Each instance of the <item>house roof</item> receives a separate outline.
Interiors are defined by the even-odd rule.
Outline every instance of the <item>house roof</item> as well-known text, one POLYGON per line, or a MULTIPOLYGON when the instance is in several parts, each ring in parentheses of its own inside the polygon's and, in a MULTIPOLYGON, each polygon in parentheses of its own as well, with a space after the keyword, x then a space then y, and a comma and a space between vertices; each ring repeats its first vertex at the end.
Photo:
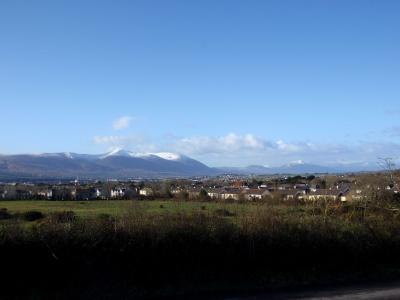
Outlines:
POLYGON ((211 188, 206 190, 208 191, 206 192, 211 193, 219 193, 219 194, 224 192, 225 190, 221 188, 211 188))
POLYGON ((299 194, 300 195, 305 194, 300 190, 292 189, 294 190, 281 190, 278 192, 279 194, 288 195, 295 195, 299 194))
POLYGON ((321 189, 314 192, 310 192, 309 195, 322 196, 337 196, 342 193, 340 190, 335 190, 337 189, 332 190, 326 189, 321 189))
POLYGON ((266 193, 271 193, 266 189, 249 189, 244 191, 245 194, 262 195, 266 193))
POLYGON ((226 189, 221 192, 223 194, 241 194, 241 190, 239 189, 226 189))

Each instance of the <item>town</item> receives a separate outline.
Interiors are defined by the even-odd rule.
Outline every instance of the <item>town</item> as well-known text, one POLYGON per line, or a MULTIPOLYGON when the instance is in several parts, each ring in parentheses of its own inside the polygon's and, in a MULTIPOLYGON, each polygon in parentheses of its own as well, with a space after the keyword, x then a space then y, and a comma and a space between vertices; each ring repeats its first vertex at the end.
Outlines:
POLYGON ((368 198, 377 193, 385 193, 390 196, 400 198, 399 188, 395 183, 390 181, 384 173, 371 173, 367 174, 335 175, 313 175, 289 177, 285 176, 245 177, 230 175, 190 179, 152 180, 138 181, 139 180, 125 181, 110 180, 106 181, 83 181, 75 180, 56 184, 36 183, 0 183, 0 200, 43 200, 66 201, 115 200, 145 200, 166 199, 188 201, 234 201, 238 202, 255 201, 275 202, 282 201, 292 201, 305 202, 323 199, 342 202, 357 201, 368 198))

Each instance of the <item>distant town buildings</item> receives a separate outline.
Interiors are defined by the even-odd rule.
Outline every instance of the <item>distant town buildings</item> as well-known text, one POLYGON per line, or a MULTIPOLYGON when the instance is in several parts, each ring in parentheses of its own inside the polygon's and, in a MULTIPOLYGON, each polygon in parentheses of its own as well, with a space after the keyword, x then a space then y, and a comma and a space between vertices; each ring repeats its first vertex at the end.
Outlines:
POLYGON ((76 180, 68 183, 50 184, 37 184, 25 183, 0 184, 0 200, 46 200, 69 201, 114 200, 132 200, 165 198, 198 201, 269 201, 273 199, 285 201, 317 201, 324 200, 345 202, 350 201, 360 201, 378 191, 400 196, 398 188, 394 185, 378 184, 373 179, 370 183, 361 185, 355 176, 348 178, 341 176, 331 177, 328 184, 325 177, 308 179, 300 176, 295 177, 275 178, 260 180, 230 176, 199 179, 156 180, 137 182, 110 181, 102 182, 97 181, 91 182, 80 182, 76 180))

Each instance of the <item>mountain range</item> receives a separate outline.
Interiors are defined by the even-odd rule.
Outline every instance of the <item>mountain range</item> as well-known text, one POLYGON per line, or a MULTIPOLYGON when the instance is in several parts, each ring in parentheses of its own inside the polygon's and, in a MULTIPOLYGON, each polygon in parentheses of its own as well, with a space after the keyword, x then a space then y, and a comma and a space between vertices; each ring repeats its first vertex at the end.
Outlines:
POLYGON ((151 178, 210 176, 224 174, 283 174, 330 173, 354 172, 372 170, 371 166, 356 164, 352 165, 322 166, 305 163, 301 161, 279 167, 252 166, 241 168, 228 167, 222 168, 212 168, 192 158, 180 154, 164 152, 158 153, 135 153, 121 149, 117 149, 109 153, 97 155, 70 153, 71 152, 59 153, 4 155, 0 155, 0 179, 33 178, 37 179, 44 178, 55 178, 59 179, 66 178, 104 179, 151 178))
POLYGON ((229 167, 219 168, 219 170, 222 170, 227 173, 240 174, 253 174, 257 175, 270 174, 312 174, 343 173, 358 172, 371 171, 375 171, 378 169, 376 165, 368 163, 337 164, 333 165, 325 166, 299 161, 277 167, 269 167, 256 165, 252 165, 247 167, 229 167))

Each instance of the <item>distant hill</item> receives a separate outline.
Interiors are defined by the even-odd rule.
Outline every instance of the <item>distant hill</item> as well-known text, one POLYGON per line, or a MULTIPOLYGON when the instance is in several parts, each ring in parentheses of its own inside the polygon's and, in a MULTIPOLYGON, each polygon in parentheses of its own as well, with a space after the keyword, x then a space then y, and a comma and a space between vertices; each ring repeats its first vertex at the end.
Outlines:
POLYGON ((65 178, 108 179, 147 178, 185 177, 200 176, 210 176, 222 174, 235 174, 246 175, 253 174, 257 175, 280 174, 302 174, 354 172, 374 170, 374 166, 362 164, 323 166, 305 163, 301 161, 278 167, 252 166, 241 168, 228 167, 222 168, 211 168, 196 160, 180 154, 164 152, 158 153, 135 153, 121 149, 117 149, 109 153, 98 155, 80 154, 67 152, 63 153, 28 154, 18 155, 0 155, 0 180, 24 178, 49 178, 60 179, 65 178))
POLYGON ((90 155, 71 153, 56 153, 33 155, 0 155, 0 178, 8 178, 22 177, 31 178, 44 177, 71 178, 75 177, 95 179, 113 178, 118 179, 146 177, 144 178, 175 177, 182 177, 206 175, 213 175, 218 172, 214 169, 210 168, 200 162, 183 155, 172 153, 160 153, 138 154, 123 150, 119 150, 101 155, 90 155))
POLYGON ((305 163, 301 161, 277 167, 269 167, 254 165, 246 167, 225 167, 218 169, 226 173, 239 174, 251 174, 258 175, 281 174, 315 174, 338 173, 360 172, 365 171, 374 171, 378 169, 376 165, 372 164, 339 164, 328 166, 324 166, 313 164, 305 163))

